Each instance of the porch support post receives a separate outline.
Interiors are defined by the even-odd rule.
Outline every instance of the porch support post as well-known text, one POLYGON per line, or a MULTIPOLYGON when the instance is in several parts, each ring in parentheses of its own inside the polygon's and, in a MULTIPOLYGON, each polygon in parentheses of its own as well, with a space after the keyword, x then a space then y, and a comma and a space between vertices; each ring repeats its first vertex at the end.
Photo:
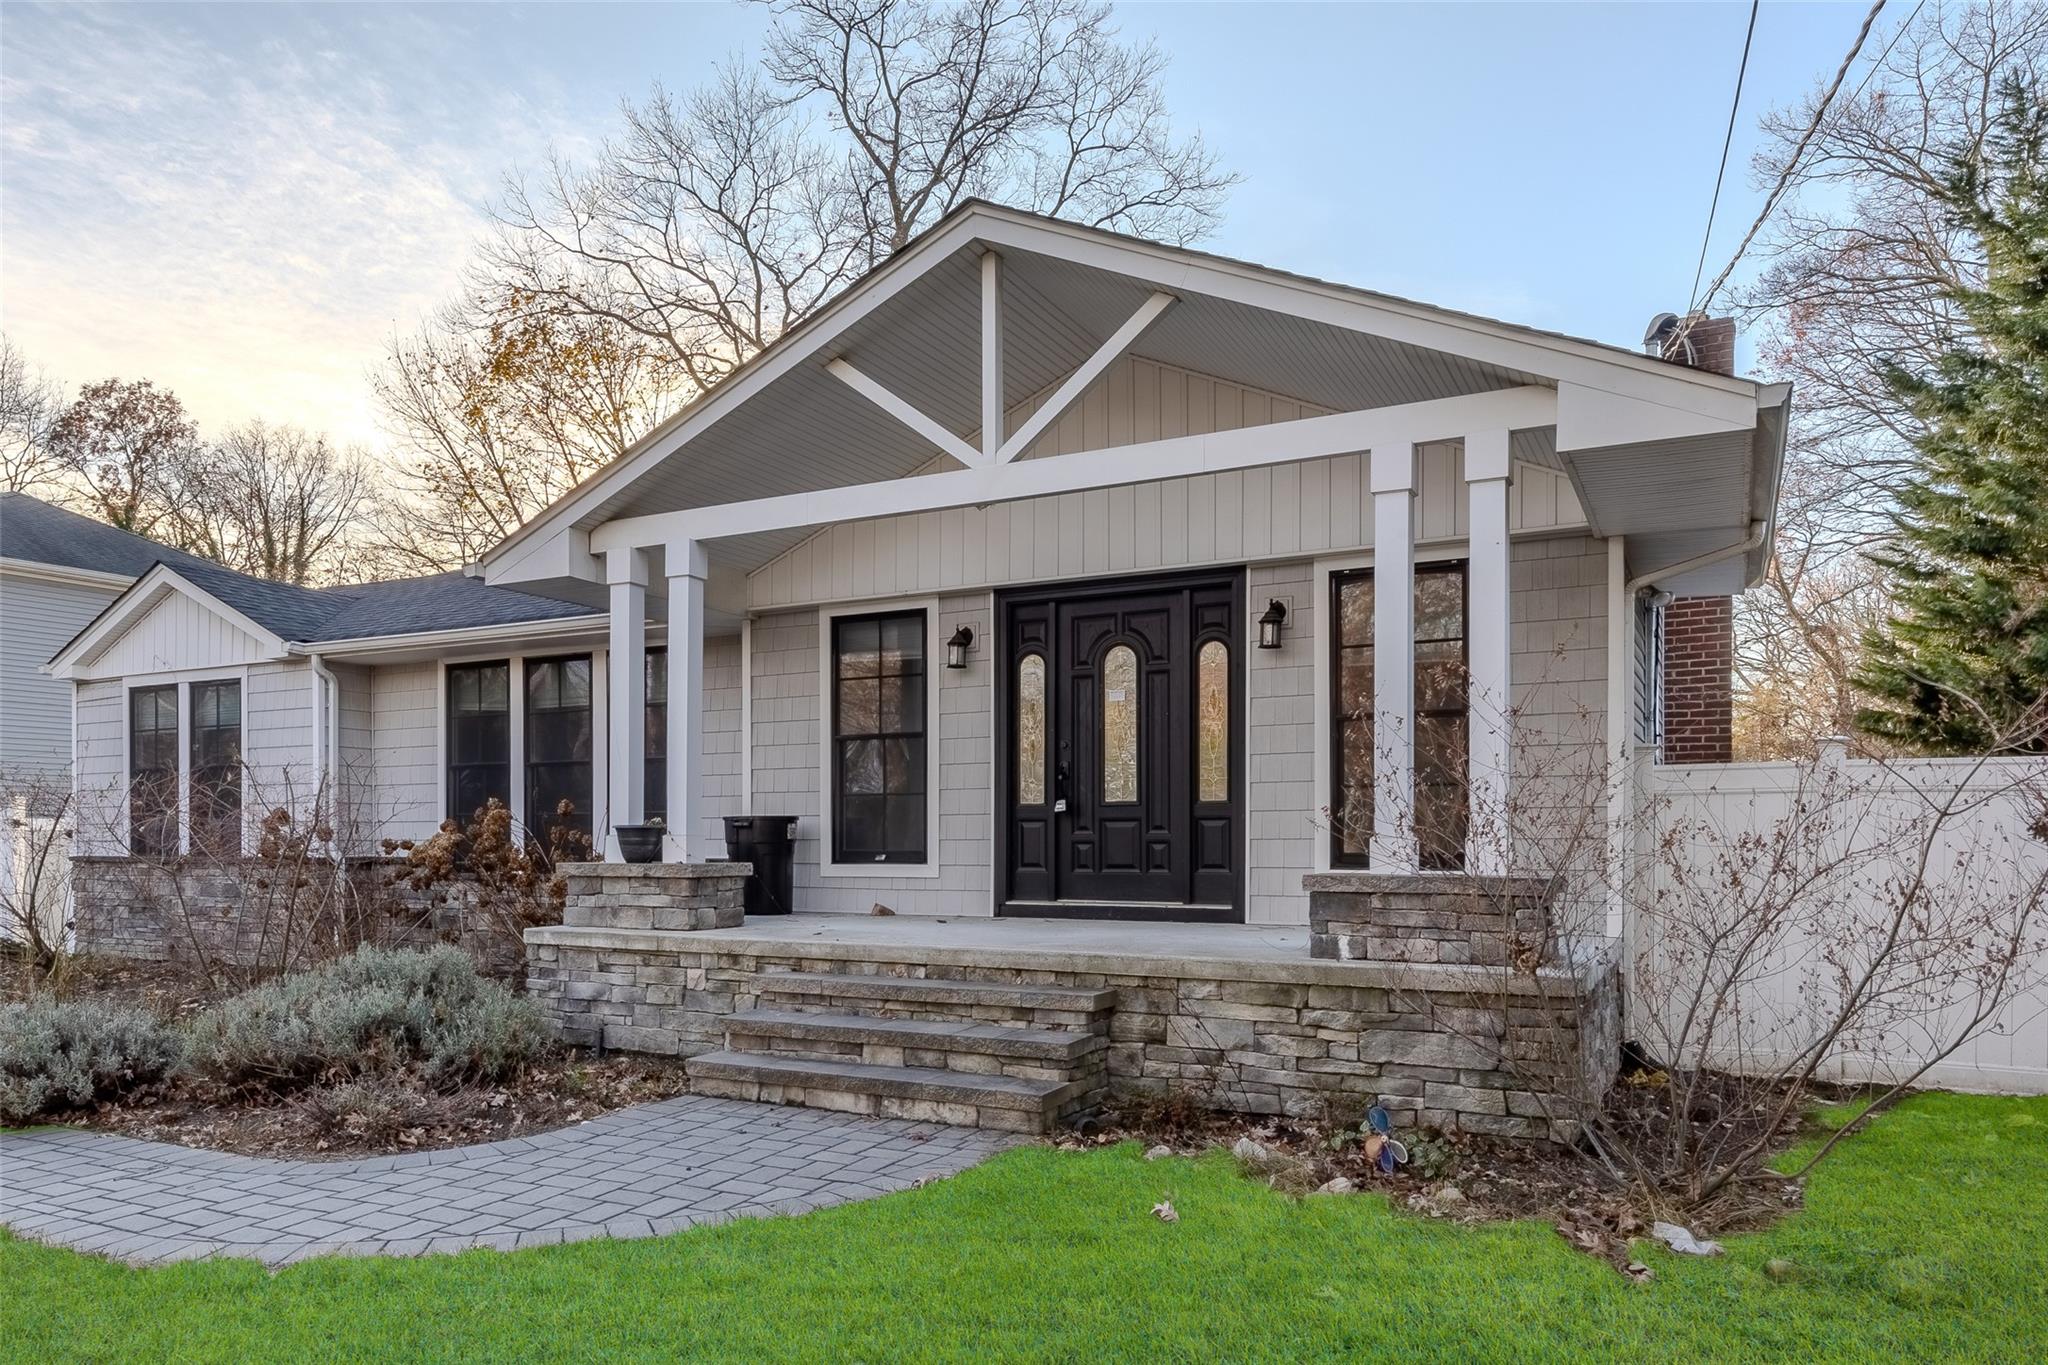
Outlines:
POLYGON ((1371 449, 1371 484, 1374 506, 1374 824, 1369 857, 1375 871, 1408 872, 1418 868, 1414 821, 1414 625, 1413 510, 1415 467, 1413 443, 1402 442, 1371 449))
POLYGON ((1479 875, 1506 875, 1510 870, 1509 786, 1511 766, 1510 561, 1508 529, 1508 492, 1511 479, 1510 438, 1506 429, 1468 434, 1463 455, 1469 507, 1468 762, 1469 826, 1465 869, 1479 875))
POLYGON ((609 594, 609 632, 607 658, 607 754, 608 790, 601 839, 604 860, 620 861, 615 826, 639 823, 644 819, 644 756, 646 597, 649 568, 646 550, 625 549, 606 552, 606 571, 609 594))
POLYGON ((682 538, 667 542, 669 687, 668 710, 666 861, 703 861, 691 855, 702 852, 706 839, 701 828, 705 611, 704 594, 709 562, 701 542, 682 538))

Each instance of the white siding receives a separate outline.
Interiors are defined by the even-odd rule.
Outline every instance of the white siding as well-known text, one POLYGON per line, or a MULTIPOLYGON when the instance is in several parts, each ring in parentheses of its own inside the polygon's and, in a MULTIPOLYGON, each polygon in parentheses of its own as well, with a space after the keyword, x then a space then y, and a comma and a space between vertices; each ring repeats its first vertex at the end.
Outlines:
POLYGON ((73 772, 77 801, 77 851, 88 854, 117 854, 125 851, 125 822, 123 814, 126 702, 126 689, 119 680, 83 682, 76 685, 76 743, 73 772))
POLYGON ((367 834, 372 845, 385 838, 414 839, 427 837, 437 829, 443 814, 439 806, 439 664, 427 662, 380 666, 370 671, 370 723, 373 742, 362 784, 372 794, 367 834))
POLYGON ((257 640, 213 611, 181 593, 163 587, 153 605, 116 638, 102 647, 87 663, 86 674, 96 677, 136 676, 178 670, 236 667, 263 656, 265 652, 257 640))
MULTIPOLYGON (((820 634, 816 611, 762 616, 753 627, 754 808, 758 813, 798 815, 795 900, 797 909, 865 912, 879 902, 900 913, 988 914, 992 912, 992 655, 987 648, 977 649, 967 669, 949 670, 932 660, 934 702, 927 736, 937 747, 939 820, 938 877, 820 875, 820 853, 824 847, 820 779, 823 708, 819 692, 820 634)), ((943 597, 938 606, 944 634, 966 623, 980 643, 992 639, 992 600, 986 593, 943 597)))
POLYGON ((52 582, 29 575, 0 571, 0 779, 44 780, 60 788, 68 782, 71 759, 71 683, 42 674, 38 669, 95 617, 117 595, 114 589, 52 582))
POLYGON ((244 806, 253 814, 280 807, 295 811, 309 810, 319 793, 319 776, 315 740, 314 678, 308 660, 296 659, 250 665, 243 694, 244 779, 244 806))

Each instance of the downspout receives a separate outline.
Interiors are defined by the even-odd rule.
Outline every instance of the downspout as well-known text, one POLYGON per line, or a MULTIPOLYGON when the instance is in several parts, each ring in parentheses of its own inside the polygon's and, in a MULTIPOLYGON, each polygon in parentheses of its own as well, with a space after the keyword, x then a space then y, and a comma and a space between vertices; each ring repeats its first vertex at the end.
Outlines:
POLYGON ((1610 637, 1619 644, 1610 663, 1608 850, 1610 883, 1605 930, 1607 938, 1619 939, 1625 931, 1627 889, 1634 879, 1633 848, 1629 830, 1633 815, 1634 775, 1631 765, 1633 689, 1631 685, 1636 653, 1634 606, 1638 594, 1655 581, 1699 570, 1746 554, 1764 544, 1771 528, 1768 519, 1753 520, 1745 538, 1650 573, 1624 579, 1625 567, 1619 540, 1609 541, 1616 571, 1609 578, 1618 588, 1610 603, 1610 637))
MULTIPOLYGON (((338 725, 339 701, 339 681, 320 653, 308 654, 311 669, 322 685, 318 695, 324 695, 325 705, 316 704, 314 738, 318 784, 316 795, 316 817, 319 801, 324 800, 329 808, 329 825, 337 824, 338 803, 333 786, 336 782, 335 771, 338 767, 339 742, 338 725)), ((329 853, 333 856, 333 842, 329 840, 329 853)))

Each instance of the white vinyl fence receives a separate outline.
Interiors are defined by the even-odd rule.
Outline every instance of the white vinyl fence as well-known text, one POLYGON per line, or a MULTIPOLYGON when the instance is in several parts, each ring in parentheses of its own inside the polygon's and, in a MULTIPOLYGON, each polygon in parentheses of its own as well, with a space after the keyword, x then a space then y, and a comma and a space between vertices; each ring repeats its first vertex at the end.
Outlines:
MULTIPOLYGON (((1817 762, 1650 766, 1640 769, 1636 888, 1630 931, 1629 1033, 1649 1045, 1700 1042, 1695 1001, 1672 984, 1711 976, 1698 969, 1703 939, 1716 954, 1753 942, 1756 964, 1726 978, 1741 982, 1712 1050, 1723 1064, 1796 1055, 1818 1036, 1850 982, 1887 940, 1891 908, 1899 904, 1933 830, 1925 907, 1907 933, 1933 940, 1928 921, 1972 932, 1981 948, 2000 915, 2029 899, 2048 874, 2048 849, 2035 830, 2048 764, 2041 759, 1876 761, 1852 759, 1835 744, 1817 762), (1795 897, 1805 907, 1761 935, 1735 925, 1759 902, 1795 897), (1735 928, 1720 942, 1700 930, 1735 928), (1678 917, 1689 917, 1690 930, 1671 930, 1678 917)), ((1976 1012, 1983 979, 1957 976, 1958 967, 1986 956, 1927 948, 1925 966, 1894 973, 1895 992, 1867 1028, 1843 1040, 1823 1080, 1893 1082, 1913 1073, 1976 1012)), ((1917 1084, 1985 1092, 2048 1093, 2048 967, 2043 920, 2037 919, 2014 971, 2012 993, 1990 1027, 1928 1070, 1917 1084)))
POLYGON ((48 939, 64 934, 70 918, 70 871, 68 843, 61 842, 57 831, 58 815, 34 813, 27 797, 0 797, 0 941, 22 938, 20 919, 33 912, 48 939))

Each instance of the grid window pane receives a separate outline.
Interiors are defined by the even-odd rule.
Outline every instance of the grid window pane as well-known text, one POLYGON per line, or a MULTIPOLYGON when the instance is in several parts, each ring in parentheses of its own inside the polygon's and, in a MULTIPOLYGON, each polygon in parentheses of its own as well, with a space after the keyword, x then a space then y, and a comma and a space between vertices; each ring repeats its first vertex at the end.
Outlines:
POLYGON ((831 701, 834 765, 833 814, 833 858, 838 861, 922 863, 927 856, 926 741, 928 697, 925 669, 926 618, 922 611, 834 620, 832 634, 834 692, 831 701))
POLYGON ((191 689, 190 769, 191 777, 190 812, 193 851, 219 855, 238 855, 241 851, 242 778, 241 773, 241 688, 238 680, 195 683, 191 689))
MULTIPOLYGON (((1415 704, 1415 825, 1423 867, 1448 871, 1463 866, 1465 833, 1469 821, 1465 761, 1467 738, 1466 565, 1459 563, 1416 565, 1414 606, 1415 704)), ((1332 575, 1333 642, 1331 852, 1334 865, 1367 865, 1373 816, 1374 720, 1373 675, 1373 585, 1370 570, 1332 575)))
POLYGON ((665 818, 667 811, 667 704, 668 662, 665 650, 649 650, 646 655, 645 686, 646 693, 643 803, 645 819, 665 818))
POLYGON ((179 852, 178 777, 178 687, 168 685, 131 690, 129 723, 130 853, 139 857, 167 857, 179 852))
POLYGON ((541 848, 571 847, 590 838, 593 832, 593 755, 592 662, 589 655, 526 662, 525 767, 526 823, 541 848))
POLYGON ((467 825, 492 800, 510 804, 510 749, 509 662, 498 662, 452 665, 448 670, 448 817, 467 825))

